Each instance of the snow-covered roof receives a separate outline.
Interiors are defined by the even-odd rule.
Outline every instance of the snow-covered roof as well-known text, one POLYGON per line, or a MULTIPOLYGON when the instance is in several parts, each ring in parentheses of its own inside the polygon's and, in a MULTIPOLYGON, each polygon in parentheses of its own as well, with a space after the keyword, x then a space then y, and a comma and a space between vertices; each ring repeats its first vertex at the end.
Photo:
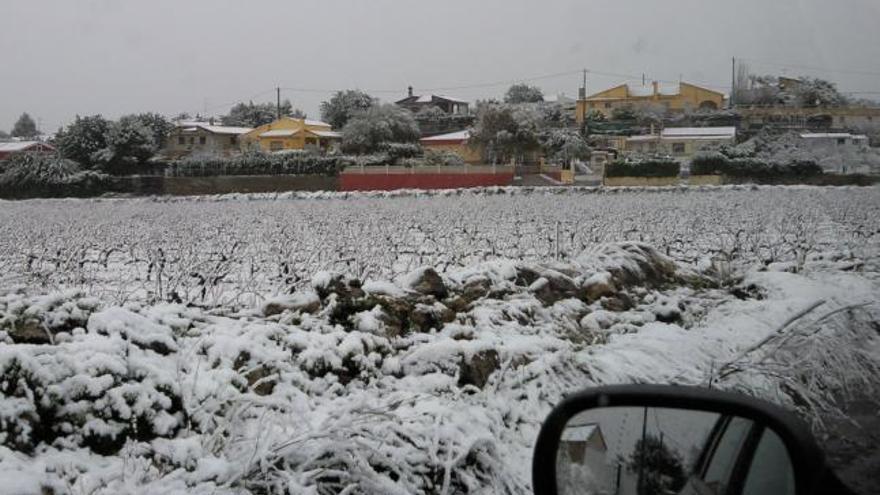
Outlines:
POLYGON ((426 137, 419 140, 422 142, 449 141, 462 141, 470 139, 471 133, 469 129, 460 131, 428 137, 426 137))
POLYGON ((856 135, 848 133, 803 133, 799 136, 804 139, 819 139, 826 138, 830 139, 845 138, 850 138, 856 140, 867 140, 867 135, 856 135))
POLYGON ((268 138, 277 137, 289 137, 294 135, 299 132, 299 129, 278 129, 274 130, 270 130, 262 133, 261 132, 260 137, 268 138))
POLYGON ((428 94, 426 95, 417 96, 416 103, 430 103, 434 101, 434 98, 441 99, 449 101, 456 103, 468 103, 467 101, 452 97, 441 95, 428 94))
POLYGON ((342 138, 342 133, 334 131, 314 130, 309 130, 309 132, 320 137, 329 138, 342 138))
POLYGON ((321 121, 317 120, 305 119, 304 121, 307 126, 317 126, 332 127, 331 124, 321 121))
POLYGON ((244 134, 251 131, 253 129, 248 127, 243 127, 221 126, 202 125, 200 127, 210 132, 217 134, 233 134, 235 135, 244 134))
POLYGON ((569 97, 563 93, 553 95, 544 95, 544 102, 549 103, 555 103, 568 104, 575 103, 576 99, 569 97))
POLYGON ((649 135, 638 135, 627 137, 626 140, 632 142, 646 141, 650 141, 659 139, 660 135, 647 134, 649 135))
POLYGON ((736 133, 736 127, 668 127, 662 130, 662 137, 735 137, 736 133))
MULTIPOLYGON (((654 92, 653 84, 641 85, 627 84, 627 89, 630 96, 652 96, 654 92)), ((660 95, 673 96, 681 93, 680 84, 676 83, 672 84, 658 84, 658 92, 660 95)))
POLYGON ((183 132, 192 132, 200 128, 215 134, 226 134, 237 135, 249 132, 254 129, 247 127, 226 126, 218 125, 214 125, 208 122, 192 121, 179 121, 176 126, 183 128, 183 132))
POLYGON ((584 425, 566 427, 562 432, 561 439, 568 442, 584 442, 590 439, 597 431, 597 424, 586 424, 584 425))
POLYGON ((9 142, 0 142, 0 152, 13 152, 24 151, 32 147, 41 145, 47 147, 45 148, 53 149, 51 145, 37 141, 13 141, 9 142))

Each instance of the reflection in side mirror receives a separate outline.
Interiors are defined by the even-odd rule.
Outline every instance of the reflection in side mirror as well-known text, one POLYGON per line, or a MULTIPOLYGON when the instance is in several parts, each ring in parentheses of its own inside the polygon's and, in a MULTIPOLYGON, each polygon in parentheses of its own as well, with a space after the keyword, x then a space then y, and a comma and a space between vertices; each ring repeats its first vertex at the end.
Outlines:
POLYGON ((851 493, 826 466, 823 456, 804 422, 776 406, 743 395, 691 387, 647 385, 623 385, 588 389, 568 397, 555 407, 542 426, 535 448, 533 463, 533 488, 536 494, 595 495, 729 495, 851 493))
POLYGON ((572 417, 562 430, 556 460, 556 479, 559 493, 575 495, 586 494, 618 494, 622 495, 681 494, 769 493, 782 495, 795 493, 794 478, 790 457, 778 436, 771 430, 749 419, 698 410, 648 407, 610 407, 584 411, 572 417))

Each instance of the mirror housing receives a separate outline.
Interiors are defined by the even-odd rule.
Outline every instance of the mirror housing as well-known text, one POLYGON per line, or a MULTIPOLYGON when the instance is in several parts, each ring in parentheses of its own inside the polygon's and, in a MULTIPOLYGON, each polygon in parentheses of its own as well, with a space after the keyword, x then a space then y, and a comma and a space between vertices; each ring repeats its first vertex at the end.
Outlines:
POLYGON ((570 419, 584 411, 615 407, 642 407, 692 410, 745 418, 772 430, 780 437, 788 452, 792 466, 797 494, 830 493, 850 493, 827 468, 822 451, 818 446, 808 428, 799 418, 775 405, 740 394, 694 387, 662 385, 619 385, 592 388, 568 396, 553 409, 542 426, 535 447, 533 459, 533 489, 536 494, 556 495, 558 491, 557 482, 557 455, 564 430, 570 419))

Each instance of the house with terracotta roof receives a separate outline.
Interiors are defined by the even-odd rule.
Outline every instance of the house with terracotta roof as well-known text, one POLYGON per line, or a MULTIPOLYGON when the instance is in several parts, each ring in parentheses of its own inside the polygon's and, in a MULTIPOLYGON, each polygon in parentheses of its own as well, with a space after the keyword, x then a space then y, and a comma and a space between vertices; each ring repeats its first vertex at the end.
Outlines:
POLYGON ((314 149, 325 150, 337 145, 342 140, 342 134, 333 130, 330 124, 315 120, 287 117, 283 117, 275 121, 255 128, 242 136, 242 142, 244 147, 255 147, 265 151, 301 150, 314 149))
POLYGON ((213 122, 203 122, 179 121, 166 140, 165 154, 172 158, 177 158, 190 155, 211 155, 228 156, 240 152, 241 146, 240 137, 253 129, 251 128, 214 125, 213 122))
POLYGON ((10 141, 8 142, 0 142, 0 160, 4 160, 16 154, 23 153, 39 153, 44 154, 53 153, 56 151, 54 147, 46 143, 38 141, 10 141))

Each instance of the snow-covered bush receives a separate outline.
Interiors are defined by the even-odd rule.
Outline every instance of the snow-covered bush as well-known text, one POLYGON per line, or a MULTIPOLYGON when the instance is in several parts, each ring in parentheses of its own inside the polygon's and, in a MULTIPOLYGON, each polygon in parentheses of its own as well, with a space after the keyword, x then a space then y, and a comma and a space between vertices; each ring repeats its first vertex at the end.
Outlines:
POLYGON ((84 170, 76 162, 53 155, 23 153, 14 155, 0 167, 0 196, 10 198, 36 196, 83 196, 99 194, 106 189, 110 182, 110 178, 104 174, 90 170, 84 170))
POLYGON ((113 308, 91 315, 85 328, 79 327, 56 337, 54 344, 35 345, 25 352, 14 346, 0 344, 0 387, 5 398, 0 419, 0 437, 4 446, 29 453, 41 444, 70 448, 85 447, 102 454, 114 454, 130 439, 147 440, 159 437, 172 437, 186 423, 176 370, 163 365, 161 357, 178 351, 170 329, 150 322, 144 317, 121 308, 113 308))
POLYGON ((551 162, 560 163, 566 165, 573 160, 580 160, 588 158, 590 154, 590 148, 583 136, 577 131, 570 129, 552 129, 541 136, 542 147, 546 156, 551 162))
POLYGON ((228 157, 213 156, 209 157, 190 157, 168 163, 167 173, 176 176, 251 175, 291 175, 310 174, 335 175, 346 166, 353 163, 352 158, 340 155, 328 155, 315 152, 303 151, 280 153, 269 153, 251 150, 236 156, 228 157))

